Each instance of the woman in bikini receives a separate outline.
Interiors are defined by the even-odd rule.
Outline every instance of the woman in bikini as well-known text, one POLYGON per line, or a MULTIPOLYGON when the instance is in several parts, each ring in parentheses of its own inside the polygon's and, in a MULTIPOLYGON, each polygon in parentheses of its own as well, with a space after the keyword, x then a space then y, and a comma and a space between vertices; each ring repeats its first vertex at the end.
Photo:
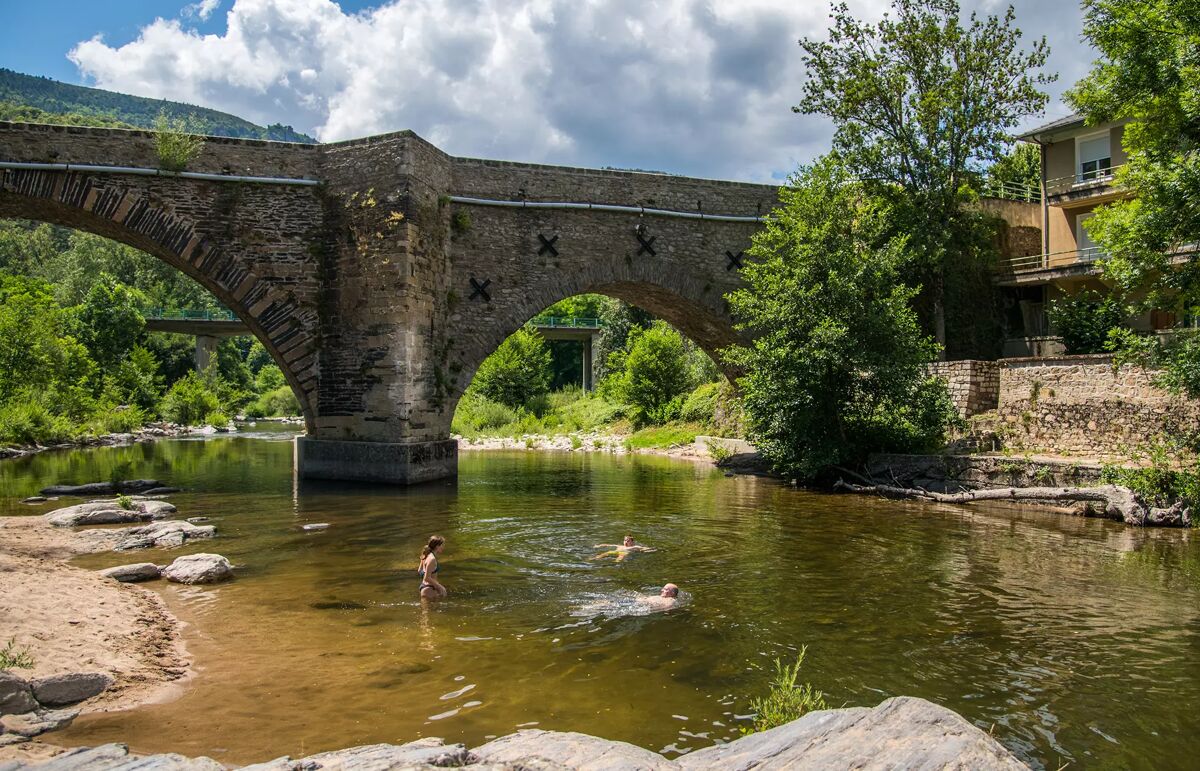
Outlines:
POLYGON ((435 600, 447 597, 447 589, 441 584, 436 575, 439 569, 437 557, 444 549, 445 539, 439 535, 433 535, 423 549, 418 569, 418 573, 421 579, 419 590, 421 599, 435 600))

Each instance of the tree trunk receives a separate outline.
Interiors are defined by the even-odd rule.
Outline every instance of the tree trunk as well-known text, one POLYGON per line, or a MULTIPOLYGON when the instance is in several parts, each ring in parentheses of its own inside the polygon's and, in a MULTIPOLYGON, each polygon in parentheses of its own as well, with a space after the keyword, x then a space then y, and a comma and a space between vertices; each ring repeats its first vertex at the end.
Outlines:
POLYGON ((895 498, 914 498, 945 503, 962 504, 979 501, 998 500, 1033 502, 1077 502, 1102 504, 1101 512, 1107 517, 1138 526, 1166 526, 1185 527, 1190 525, 1191 510, 1179 502, 1167 508, 1153 507, 1143 502, 1139 496, 1129 488, 1113 485, 1068 488, 1048 487, 983 489, 958 493, 938 493, 917 489, 883 485, 855 485, 839 479, 833 489, 863 494, 874 494, 895 498))

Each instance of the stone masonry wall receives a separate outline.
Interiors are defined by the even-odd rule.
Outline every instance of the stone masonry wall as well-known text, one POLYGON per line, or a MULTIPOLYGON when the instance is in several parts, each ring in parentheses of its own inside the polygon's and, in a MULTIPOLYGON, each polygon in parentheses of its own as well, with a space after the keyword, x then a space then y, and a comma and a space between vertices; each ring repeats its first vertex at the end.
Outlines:
POLYGON ((999 368, 997 362, 977 360, 960 360, 956 361, 933 362, 928 369, 931 374, 944 380, 947 384, 951 399, 961 417, 966 418, 985 412, 996 409, 999 395, 999 368))
POLYGON ((1153 384, 1154 372, 1137 366, 1114 367, 1110 355, 1090 355, 1040 359, 1009 359, 1000 361, 1000 388, 998 413, 1001 435, 1006 447, 1024 451, 1125 458, 1161 436, 1187 436, 1200 430, 1200 403, 1167 392, 1153 384))

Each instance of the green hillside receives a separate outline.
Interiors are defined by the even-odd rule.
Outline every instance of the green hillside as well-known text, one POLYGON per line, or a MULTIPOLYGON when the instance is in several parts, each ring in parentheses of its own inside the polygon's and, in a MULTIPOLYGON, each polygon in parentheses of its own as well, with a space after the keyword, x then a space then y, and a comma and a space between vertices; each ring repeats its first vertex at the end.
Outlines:
POLYGON ((316 143, 314 139, 296 131, 290 126, 278 124, 262 127, 230 114, 182 103, 134 96, 59 82, 48 78, 31 76, 0 68, 0 119, 40 122, 60 122, 46 119, 47 115, 73 115, 87 119, 87 125, 151 128, 159 112, 165 112, 168 117, 188 119, 194 131, 208 135, 308 143, 316 143))

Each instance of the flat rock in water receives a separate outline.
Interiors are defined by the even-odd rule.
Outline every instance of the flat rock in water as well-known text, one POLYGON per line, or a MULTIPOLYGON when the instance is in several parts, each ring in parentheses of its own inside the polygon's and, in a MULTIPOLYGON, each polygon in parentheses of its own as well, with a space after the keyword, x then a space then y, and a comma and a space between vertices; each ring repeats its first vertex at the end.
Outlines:
POLYGON ((127 523, 162 519, 177 510, 173 505, 164 501, 141 500, 131 502, 129 509, 122 508, 116 501, 105 501, 85 503, 54 510, 42 516, 48 524, 59 527, 71 527, 85 525, 127 523))
POLYGON ((114 679, 107 673, 67 673, 36 679, 31 682, 34 697, 40 704, 48 706, 58 706, 76 703, 100 694, 114 683, 114 679))
POLYGON ((894 697, 873 708, 851 708, 814 712, 783 726, 684 755, 676 762, 685 769, 938 769, 948 768, 978 771, 1027 771, 1027 766, 1019 761, 1001 744, 955 712, 917 697, 894 697))
POLYGON ((41 494, 45 496, 70 495, 75 496, 141 493, 164 485, 157 480, 126 480, 117 482, 96 482, 79 485, 54 485, 42 489, 41 494))
POLYGON ((312 523, 308 524, 302 525, 302 530, 307 531, 315 531, 328 529, 331 525, 328 523, 312 523))
POLYGON ((528 729, 496 739, 473 750, 471 754, 484 763, 519 763, 531 758, 541 759, 580 771, 622 771, 626 769, 645 769, 649 771, 678 770, 677 764, 652 751, 623 742, 607 740, 577 732, 558 732, 528 729))
POLYGON ((113 547, 114 552, 145 548, 171 548, 183 545, 186 541, 213 538, 217 532, 215 526, 198 526, 185 521, 158 521, 144 526, 131 528, 124 531, 119 539, 113 547))
MULTIPOLYGON (((64 752, 34 766, 22 765, 19 761, 13 769, 35 768, 39 771, 95 771, 99 769, 106 771, 212 771, 225 771, 225 766, 207 757, 189 758, 176 754, 166 754, 141 757, 130 755, 127 746, 122 744, 107 744, 92 748, 79 748, 64 752)), ((4 764, 0 763, 0 771, 4 764)))
MULTIPOLYGON (((422 769, 430 768, 471 766, 471 754, 463 744, 446 745, 439 738, 427 738, 401 745, 379 744, 361 746, 326 752, 296 760, 286 757, 242 768, 241 771, 301 771, 305 769, 338 769, 344 771, 382 771, 386 769, 422 769)), ((529 766, 530 771, 537 767, 529 766)))
POLYGON ((0 670, 0 715, 29 713, 39 706, 33 696, 32 688, 26 680, 5 670, 0 670))
POLYGON ((21 503, 28 504, 37 504, 46 502, 51 499, 44 496, 31 496, 22 500, 21 503))
POLYGON ((68 726, 80 713, 76 710, 38 710, 18 715, 7 715, 2 720, 5 732, 29 738, 54 730, 68 726))
POLYGON ((188 584, 196 584, 213 583, 227 580, 233 577, 231 563, 224 557, 216 554, 200 553, 177 558, 172 563, 162 570, 163 577, 172 582, 188 584))
POLYGON ((158 579, 161 573, 160 568, 153 563, 136 563, 109 568, 99 571, 100 575, 122 582, 131 583, 158 579))

